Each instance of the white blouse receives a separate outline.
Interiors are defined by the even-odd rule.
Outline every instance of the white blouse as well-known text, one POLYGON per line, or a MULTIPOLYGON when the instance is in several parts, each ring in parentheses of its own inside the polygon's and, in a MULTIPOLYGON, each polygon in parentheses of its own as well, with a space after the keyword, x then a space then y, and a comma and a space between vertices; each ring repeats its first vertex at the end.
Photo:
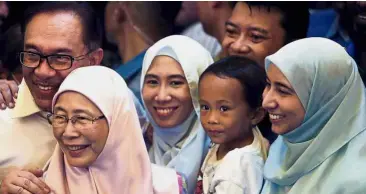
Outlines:
POLYGON ((204 194, 228 194, 226 193, 235 194, 259 194, 263 184, 263 172, 264 160, 261 153, 261 144, 259 138, 258 138, 260 131, 257 128, 253 130, 254 136, 254 140, 252 144, 244 147, 235 149, 226 154, 224 158, 220 160, 216 159, 217 152, 220 145, 216 144, 209 151, 201 168, 204 194))

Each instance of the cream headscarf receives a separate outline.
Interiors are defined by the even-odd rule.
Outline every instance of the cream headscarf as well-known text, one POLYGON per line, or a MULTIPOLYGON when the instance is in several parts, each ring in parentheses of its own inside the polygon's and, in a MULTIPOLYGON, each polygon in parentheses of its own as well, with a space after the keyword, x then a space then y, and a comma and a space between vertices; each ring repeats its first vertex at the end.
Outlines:
POLYGON ((195 111, 181 124, 172 128, 166 129, 160 128, 155 122, 146 108, 146 114, 154 129, 153 138, 153 145, 149 152, 151 162, 156 164, 173 168, 186 176, 188 184, 188 189, 189 193, 193 193, 196 183, 199 169, 202 162, 207 153, 210 140, 203 130, 198 117, 200 108, 198 100, 198 85, 199 77, 206 68, 214 62, 209 52, 205 49, 197 42, 185 36, 178 35, 174 35, 165 38, 159 41, 147 50, 143 63, 141 81, 141 91, 143 87, 145 76, 154 58, 163 55, 168 56, 174 59, 181 65, 190 89, 190 93, 195 111))
POLYGON ((67 194, 65 193, 78 194, 84 193, 91 194, 148 194, 152 193, 152 181, 151 168, 148 156, 141 132, 138 118, 132 98, 124 81, 117 73, 110 69, 100 66, 91 66, 76 69, 64 80, 55 96, 53 100, 53 107, 60 94, 66 91, 74 91, 83 94, 98 107, 107 119, 109 126, 109 134, 103 150, 93 164, 87 168, 78 168, 69 165, 63 153, 58 145, 57 145, 49 165, 46 178, 46 182, 51 188, 55 194, 67 194))

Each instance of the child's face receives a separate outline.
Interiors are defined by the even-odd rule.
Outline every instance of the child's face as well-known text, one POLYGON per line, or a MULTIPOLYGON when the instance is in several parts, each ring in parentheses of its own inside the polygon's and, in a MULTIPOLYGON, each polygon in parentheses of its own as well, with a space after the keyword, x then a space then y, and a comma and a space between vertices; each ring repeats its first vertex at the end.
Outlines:
POLYGON ((244 141, 248 134, 251 134, 252 124, 253 126, 252 111, 244 99, 241 83, 237 80, 232 78, 221 78, 209 73, 203 77, 199 84, 199 94, 201 111, 200 112, 200 117, 202 125, 207 133, 210 137, 212 142, 218 144, 224 144, 229 142, 244 141))

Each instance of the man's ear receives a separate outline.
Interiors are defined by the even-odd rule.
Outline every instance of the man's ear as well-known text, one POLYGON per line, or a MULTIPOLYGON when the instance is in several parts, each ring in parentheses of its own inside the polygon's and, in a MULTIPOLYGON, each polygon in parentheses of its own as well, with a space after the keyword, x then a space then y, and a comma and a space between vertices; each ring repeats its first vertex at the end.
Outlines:
POLYGON ((104 55, 103 49, 101 48, 96 49, 94 52, 91 53, 89 58, 90 60, 90 65, 100 65, 104 55))
POLYGON ((119 26, 124 22, 125 18, 124 10, 125 4, 122 2, 110 2, 107 6, 114 7, 107 10, 107 9, 105 10, 109 12, 107 13, 106 11, 106 15, 108 14, 110 17, 111 22, 115 25, 119 26))
POLYGON ((266 112, 265 109, 264 109, 261 107, 253 111, 251 119, 251 123, 253 127, 254 126, 258 124, 258 123, 262 121, 265 116, 266 112))
POLYGON ((115 18, 118 24, 121 24, 125 22, 128 18, 126 16, 126 11, 128 8, 128 2, 118 1, 117 3, 117 7, 115 13, 115 18))

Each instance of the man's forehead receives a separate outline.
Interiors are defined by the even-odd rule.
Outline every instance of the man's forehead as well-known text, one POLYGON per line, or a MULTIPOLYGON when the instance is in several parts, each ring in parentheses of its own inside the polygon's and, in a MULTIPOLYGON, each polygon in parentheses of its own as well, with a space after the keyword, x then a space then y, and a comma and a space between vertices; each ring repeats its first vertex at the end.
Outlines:
POLYGON ((276 26, 277 25, 281 27, 281 25, 280 21, 282 17, 282 12, 281 12, 277 9, 274 7, 270 7, 269 11, 267 7, 261 6, 252 6, 249 8, 248 4, 242 3, 238 3, 235 8, 231 17, 228 21, 238 25, 242 24, 259 25, 255 27, 259 27, 265 29, 272 26, 276 26), (279 20, 276 23, 275 20, 279 20))
POLYGON ((34 30, 34 28, 37 28, 42 27, 43 31, 44 29, 53 30, 59 30, 62 32, 65 30, 73 30, 76 32, 81 30, 82 26, 81 21, 79 16, 72 12, 64 12, 58 11, 60 12, 41 13, 34 16, 32 18, 28 23, 25 30, 27 31, 34 30))
POLYGON ((71 12, 59 12, 55 13, 42 13, 35 16, 31 20, 26 27, 25 35, 24 40, 25 47, 36 47, 37 50, 45 52, 56 52, 53 50, 58 50, 62 49, 67 50, 76 50, 80 47, 84 45, 82 38, 82 27, 79 19, 76 15, 71 12))
POLYGON ((24 50, 31 50, 39 52, 46 55, 49 54, 63 53, 64 54, 73 54, 75 51, 76 53, 76 48, 75 48, 69 44, 68 44, 64 42, 58 43, 52 42, 48 42, 44 44, 42 44, 42 42, 35 40, 36 41, 30 40, 32 41, 25 42, 24 46, 24 50))
POLYGON ((238 2, 235 7, 233 11, 233 14, 240 15, 242 15, 254 17, 259 16, 265 18, 269 18, 269 19, 274 16, 278 17, 282 17, 283 14, 281 10, 274 6, 254 5, 249 5, 243 2, 238 2))

